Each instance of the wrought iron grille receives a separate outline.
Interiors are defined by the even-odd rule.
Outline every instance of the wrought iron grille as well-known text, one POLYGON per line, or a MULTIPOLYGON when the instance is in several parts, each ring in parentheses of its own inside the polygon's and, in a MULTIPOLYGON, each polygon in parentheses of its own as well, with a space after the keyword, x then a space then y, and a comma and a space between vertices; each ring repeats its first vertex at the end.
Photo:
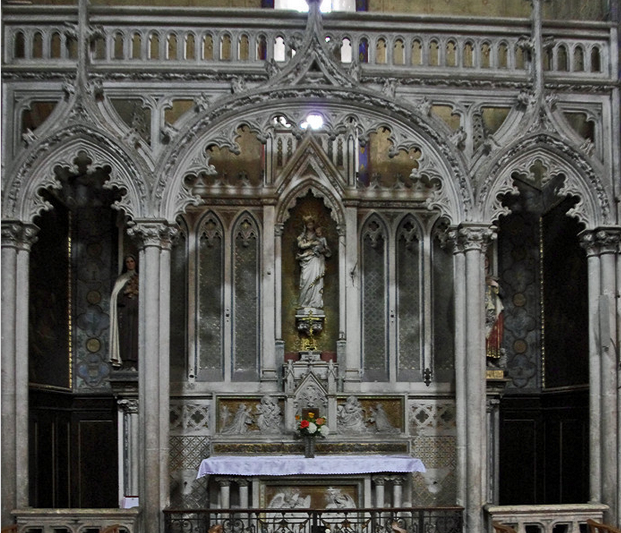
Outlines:
POLYGON ((462 533, 463 507, 434 507, 433 508, 337 509, 244 509, 169 509, 164 511, 165 515, 166 533, 207 533, 212 526, 221 525, 223 529, 222 533, 462 533))

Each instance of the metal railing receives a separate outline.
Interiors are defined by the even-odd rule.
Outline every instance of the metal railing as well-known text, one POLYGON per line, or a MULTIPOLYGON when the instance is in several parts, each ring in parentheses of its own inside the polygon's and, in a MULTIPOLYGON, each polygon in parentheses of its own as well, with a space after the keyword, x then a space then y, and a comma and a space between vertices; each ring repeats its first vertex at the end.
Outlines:
POLYGON ((447 507, 417 508, 410 508, 316 509, 169 509, 164 511, 166 533, 207 533, 213 526, 221 525, 224 533, 405 533, 462 533, 463 507, 447 507))

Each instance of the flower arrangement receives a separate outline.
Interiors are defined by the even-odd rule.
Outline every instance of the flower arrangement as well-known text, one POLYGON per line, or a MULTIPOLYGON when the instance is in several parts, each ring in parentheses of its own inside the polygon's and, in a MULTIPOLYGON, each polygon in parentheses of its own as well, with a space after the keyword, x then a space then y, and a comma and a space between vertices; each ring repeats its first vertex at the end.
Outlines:
POLYGON ((298 423, 298 432, 300 436, 319 436, 326 437, 328 430, 325 417, 317 417, 314 412, 310 411, 303 416, 296 415, 296 420, 298 423))

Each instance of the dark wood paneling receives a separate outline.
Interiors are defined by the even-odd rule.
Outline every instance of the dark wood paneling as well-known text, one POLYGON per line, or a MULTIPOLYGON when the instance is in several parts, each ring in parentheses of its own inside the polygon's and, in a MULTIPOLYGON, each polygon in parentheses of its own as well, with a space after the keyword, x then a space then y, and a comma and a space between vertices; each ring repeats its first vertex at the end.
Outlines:
POLYGON ((77 493, 78 506, 86 508, 97 508, 116 507, 118 503, 118 489, 117 485, 118 473, 116 431, 116 424, 110 420, 98 420, 87 417, 75 421, 73 428, 77 435, 78 449, 74 468, 78 475, 77 493))
POLYGON ((112 396, 80 396, 64 393, 32 390, 30 396, 30 504, 35 507, 76 507, 81 508, 118 507, 118 481, 116 406, 112 396))
POLYGON ((505 397, 501 402, 499 468, 500 479, 499 484, 499 501, 500 505, 517 504, 530 504, 541 503, 543 484, 542 412, 539 397, 505 397))
POLYGON ((588 450, 589 436, 588 391, 583 389, 567 391, 548 391, 539 395, 519 396, 507 396, 501 400, 500 435, 500 476, 499 501, 500 505, 530 504, 587 503, 589 495, 589 455, 588 450))

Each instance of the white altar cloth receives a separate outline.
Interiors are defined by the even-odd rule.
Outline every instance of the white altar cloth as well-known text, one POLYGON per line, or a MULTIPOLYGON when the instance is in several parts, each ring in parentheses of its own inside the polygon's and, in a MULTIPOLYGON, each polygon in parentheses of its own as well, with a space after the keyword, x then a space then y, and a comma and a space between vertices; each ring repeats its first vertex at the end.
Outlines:
POLYGON ((408 456, 386 455, 360 455, 356 456, 332 455, 324 455, 311 458, 306 458, 300 455, 260 456, 246 455, 248 456, 212 456, 202 461, 198 472, 197 479, 209 475, 269 476, 306 475, 328 475, 361 474, 387 472, 405 473, 412 472, 426 472, 422 460, 408 456))

